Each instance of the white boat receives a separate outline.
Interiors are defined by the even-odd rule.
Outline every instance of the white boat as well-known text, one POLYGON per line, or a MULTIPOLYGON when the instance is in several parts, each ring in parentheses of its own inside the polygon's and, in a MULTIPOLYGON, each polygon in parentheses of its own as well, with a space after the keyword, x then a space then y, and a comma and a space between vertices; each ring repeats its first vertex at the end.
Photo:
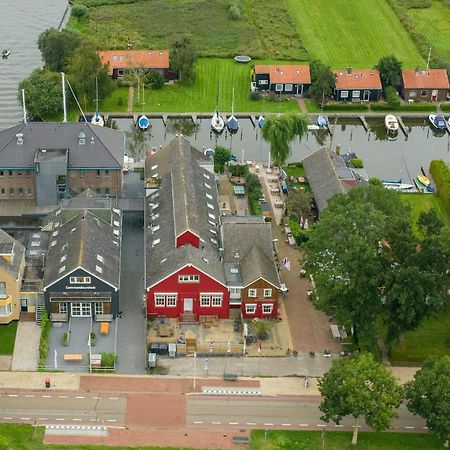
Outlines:
POLYGON ((261 115, 260 115, 257 121, 257 126, 258 124, 259 128, 262 128, 265 124, 265 118, 261 115))
POLYGON ((320 130, 320 127, 318 125, 314 124, 309 124, 307 127, 308 131, 315 131, 320 130))
POLYGON ((388 132, 393 133, 397 132, 399 128, 399 123, 397 118, 392 114, 387 114, 385 117, 385 126, 388 132))
POLYGON ((218 110, 217 109, 211 119, 211 129, 217 133, 221 133, 224 130, 225 124, 223 119, 220 114, 218 110))
POLYGON ((9 49, 4 49, 2 52, 2 57, 3 59, 7 59, 10 56, 11 52, 9 49))
POLYGON ((104 126, 104 120, 102 116, 100 115, 98 105, 99 101, 98 96, 98 81, 96 76, 96 111, 92 119, 91 120, 91 124, 93 124, 99 126, 104 126))
POLYGON ((144 131, 148 129, 150 125, 150 121, 148 118, 145 114, 142 114, 138 119, 137 124, 140 129, 144 131))
POLYGON ((446 130, 447 128, 447 124, 444 117, 442 115, 438 115, 431 113, 428 117, 430 122, 434 128, 435 127, 438 130, 446 130))

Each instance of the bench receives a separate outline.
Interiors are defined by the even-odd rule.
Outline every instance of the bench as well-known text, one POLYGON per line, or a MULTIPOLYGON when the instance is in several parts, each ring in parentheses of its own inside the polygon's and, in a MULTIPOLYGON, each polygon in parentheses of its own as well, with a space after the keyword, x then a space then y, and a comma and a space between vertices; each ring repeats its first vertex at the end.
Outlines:
POLYGON ((109 332, 109 322, 101 322, 100 325, 100 334, 108 334, 109 332))
POLYGON ((64 360, 71 361, 82 361, 83 357, 83 355, 81 354, 64 354, 64 360))
POLYGON ((226 381, 236 381, 238 377, 238 375, 237 374, 229 373, 224 373, 223 375, 223 379, 226 381))

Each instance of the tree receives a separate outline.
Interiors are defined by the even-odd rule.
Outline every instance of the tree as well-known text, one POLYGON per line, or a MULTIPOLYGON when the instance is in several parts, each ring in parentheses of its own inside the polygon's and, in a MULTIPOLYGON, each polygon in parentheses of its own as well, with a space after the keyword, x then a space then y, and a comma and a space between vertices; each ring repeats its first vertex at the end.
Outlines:
POLYGON ((193 80, 195 75, 194 68, 197 58, 197 54, 191 39, 185 36, 176 40, 171 46, 170 55, 170 68, 178 73, 180 82, 189 82, 193 80))
POLYGON ((357 445, 358 427, 359 419, 363 417, 368 425, 377 431, 383 431, 390 428, 392 419, 398 416, 395 410, 400 405, 402 398, 401 388, 397 384, 393 375, 389 372, 369 354, 363 354, 347 359, 334 360, 332 368, 317 382, 323 401, 319 407, 323 414, 321 419, 327 422, 333 421, 338 425, 344 416, 351 415, 355 419, 352 444, 357 445))
POLYGON ((314 96, 318 101, 322 101, 322 99, 327 99, 332 97, 335 88, 335 84, 336 80, 333 72, 330 67, 325 65, 319 60, 313 60, 310 65, 311 81, 310 94, 314 96))
POLYGON ((161 89, 164 85, 164 79, 163 75, 159 72, 155 70, 149 70, 145 77, 145 83, 151 88, 157 90, 161 89))
POLYGON ((434 357, 430 357, 424 362, 423 366, 415 375, 413 381, 407 383, 405 388, 408 410, 425 418, 428 428, 440 438, 444 443, 447 448, 450 437, 450 356, 444 356, 440 358, 434 357))
POLYGON ((384 91, 388 85, 396 89, 400 82, 401 75, 402 69, 402 64, 395 56, 391 55, 380 59, 376 67, 379 71, 382 84, 384 91))
POLYGON ((68 78, 73 88, 78 99, 82 104, 85 110, 93 106, 96 96, 96 77, 98 81, 98 89, 99 99, 103 98, 110 93, 114 86, 112 81, 108 74, 107 66, 102 66, 100 59, 96 51, 96 47, 93 43, 85 42, 73 51, 67 62, 67 72, 68 78))
POLYGON ((286 113, 287 114, 272 115, 267 117, 262 132, 263 138, 270 143, 270 150, 274 163, 274 164, 283 165, 286 161, 290 153, 290 143, 297 135, 300 139, 307 131, 308 121, 306 117, 300 114, 286 113))
POLYGON ((81 43, 81 37, 75 33, 67 30, 59 31, 54 28, 50 28, 40 34, 37 43, 38 47, 41 52, 44 61, 47 68, 53 71, 59 72, 63 71, 67 59, 77 47, 79 47, 81 43))
POLYGON ((56 73, 46 70, 36 69, 29 77, 21 81, 19 85, 18 97, 20 102, 22 101, 22 95, 21 90, 24 89, 26 94, 26 104, 28 116, 31 120, 44 121, 59 114, 62 110, 62 91, 60 75, 56 73))
POLYGON ((225 168, 225 164, 229 162, 231 158, 231 154, 230 150, 224 147, 219 146, 215 148, 214 159, 214 171, 217 173, 223 173, 225 168))
POLYGON ((306 218, 311 214, 311 203, 312 199, 310 194, 303 191, 291 191, 286 201, 286 206, 289 216, 293 218, 298 222, 302 216, 306 218))
POLYGON ((430 210, 421 212, 418 219, 417 224, 420 231, 425 235, 438 235, 443 227, 445 225, 439 217, 436 210, 432 207, 430 210))

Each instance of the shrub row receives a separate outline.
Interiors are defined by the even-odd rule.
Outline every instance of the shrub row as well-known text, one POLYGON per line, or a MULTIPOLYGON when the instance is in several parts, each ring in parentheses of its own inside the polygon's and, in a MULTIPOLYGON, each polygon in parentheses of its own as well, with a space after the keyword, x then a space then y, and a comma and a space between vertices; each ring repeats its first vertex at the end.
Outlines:
POLYGON ((440 106, 441 110, 446 112, 450 112, 450 102, 446 102, 448 103, 441 103, 440 106))
POLYGON ((84 5, 88 7, 96 7, 112 5, 128 4, 137 3, 144 0, 80 0, 76 3, 84 5))
POLYGON ((242 16, 242 11, 241 6, 239 2, 239 0, 228 0, 227 3, 228 8, 228 12, 230 19, 235 20, 240 20, 242 16))
POLYGON ((252 215, 261 215, 262 213, 259 201, 259 199, 262 195, 262 186, 258 176, 249 172, 248 172, 246 176, 246 184, 249 203, 250 210, 252 215))
POLYGON ((430 172, 436 184, 437 193, 444 205, 446 209, 448 214, 450 214, 450 170, 447 165, 443 160, 433 160, 430 164, 430 172))
POLYGON ((402 105, 394 106, 384 102, 376 103, 371 105, 371 111, 400 111, 409 112, 407 111, 413 112, 418 111, 431 112, 436 111, 436 105, 430 103, 420 102, 406 105, 402 105))
POLYGON ((364 103, 328 103, 330 104, 325 104, 323 107, 324 111, 367 111, 368 109, 368 105, 364 103))
POLYGON ((42 369, 46 364, 46 360, 48 352, 48 341, 51 324, 48 313, 45 309, 42 313, 41 324, 40 323, 41 333, 39 345, 39 365, 42 369))

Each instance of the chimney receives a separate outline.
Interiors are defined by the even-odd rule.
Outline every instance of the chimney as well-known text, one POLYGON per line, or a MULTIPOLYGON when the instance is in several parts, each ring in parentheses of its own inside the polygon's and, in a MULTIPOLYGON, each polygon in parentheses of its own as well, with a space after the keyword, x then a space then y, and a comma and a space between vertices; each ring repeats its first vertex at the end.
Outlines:
POLYGON ((91 145, 95 144, 94 143, 94 138, 92 135, 91 140, 91 145))
POLYGON ((353 67, 349 66, 347 68, 347 73, 348 75, 352 74, 352 68, 353 67))
POLYGON ((86 137, 84 133, 84 132, 81 131, 78 137, 79 139, 79 145, 85 145, 85 137, 86 137))
POLYGON ((23 145, 23 133, 20 133, 16 134, 17 141, 17 145, 23 145))

